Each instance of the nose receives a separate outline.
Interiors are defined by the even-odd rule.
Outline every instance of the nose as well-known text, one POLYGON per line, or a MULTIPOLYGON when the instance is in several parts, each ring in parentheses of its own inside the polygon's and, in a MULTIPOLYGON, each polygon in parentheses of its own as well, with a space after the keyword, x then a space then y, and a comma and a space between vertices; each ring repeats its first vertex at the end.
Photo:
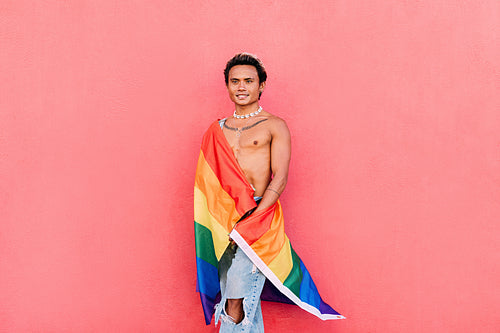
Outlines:
POLYGON ((242 81, 240 82, 239 82, 238 86, 238 90, 244 90, 247 88, 245 87, 245 83, 246 82, 242 81))

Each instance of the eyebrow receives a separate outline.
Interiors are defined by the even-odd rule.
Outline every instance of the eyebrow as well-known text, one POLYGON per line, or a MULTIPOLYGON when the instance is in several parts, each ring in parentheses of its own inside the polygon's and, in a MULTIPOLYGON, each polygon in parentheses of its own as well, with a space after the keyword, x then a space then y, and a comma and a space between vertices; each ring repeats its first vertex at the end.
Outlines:
POLYGON ((256 78, 252 77, 249 77, 240 79, 240 78, 231 77, 230 80, 249 80, 249 79, 253 80, 256 78))

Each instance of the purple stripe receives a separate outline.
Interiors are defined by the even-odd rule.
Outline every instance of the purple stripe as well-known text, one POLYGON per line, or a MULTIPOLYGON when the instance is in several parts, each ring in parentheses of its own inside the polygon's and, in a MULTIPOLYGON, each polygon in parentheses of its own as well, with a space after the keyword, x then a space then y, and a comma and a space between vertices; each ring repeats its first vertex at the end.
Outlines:
POLYGON ((204 313, 204 314, 206 325, 210 325, 213 316, 215 311, 214 307, 217 302, 220 301, 220 293, 218 293, 215 299, 213 299, 208 296, 207 295, 200 292, 201 293, 199 293, 204 313))
POLYGON ((265 301, 269 301, 285 303, 290 304, 295 304, 294 302, 289 299, 284 295, 267 279, 266 280, 261 295, 261 299, 265 301))
MULTIPOLYGON (((288 298, 283 294, 267 279, 266 279, 261 296, 262 301, 269 301, 278 302, 295 305, 295 303, 288 298)), ((337 312, 331 307, 321 299, 320 301, 319 310, 322 314, 326 314, 341 315, 337 312)))
POLYGON ((328 314, 339 315, 341 314, 337 312, 331 307, 321 299, 321 301, 319 307, 319 311, 323 314, 328 314))

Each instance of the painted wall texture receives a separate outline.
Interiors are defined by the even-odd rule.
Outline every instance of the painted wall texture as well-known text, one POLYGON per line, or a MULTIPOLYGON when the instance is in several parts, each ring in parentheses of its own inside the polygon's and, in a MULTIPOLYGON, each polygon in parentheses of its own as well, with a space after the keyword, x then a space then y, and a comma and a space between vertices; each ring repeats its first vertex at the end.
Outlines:
POLYGON ((292 134, 292 157, 289 182, 282 199, 289 237, 315 279, 323 298, 348 319, 324 322, 291 305, 263 303, 266 332, 500 332, 500 226, 500 5, 499 1, 294 1, 1 1, 0 7, 0 332, 216 332, 214 326, 205 326, 201 306, 195 288, 195 259, 192 202, 193 178, 202 134, 213 120, 232 114, 233 108, 226 94, 222 71, 227 60, 240 50, 256 53, 264 62, 270 76, 261 103, 265 109, 287 120, 292 134))

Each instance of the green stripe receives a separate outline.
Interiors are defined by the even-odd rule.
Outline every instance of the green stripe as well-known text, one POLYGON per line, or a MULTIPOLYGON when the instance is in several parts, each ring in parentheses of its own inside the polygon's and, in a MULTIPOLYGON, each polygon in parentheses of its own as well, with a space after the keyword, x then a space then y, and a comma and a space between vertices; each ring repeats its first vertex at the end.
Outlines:
POLYGON ((196 255, 197 257, 211 264, 216 267, 218 267, 218 264, 216 256, 212 237, 212 233, 209 229, 195 221, 194 226, 195 224, 195 233, 196 255))
POLYGON ((300 266, 300 259, 290 244, 293 266, 291 271, 288 276, 284 282, 284 285, 290 289, 296 296, 300 297, 300 287, 303 275, 300 266))

